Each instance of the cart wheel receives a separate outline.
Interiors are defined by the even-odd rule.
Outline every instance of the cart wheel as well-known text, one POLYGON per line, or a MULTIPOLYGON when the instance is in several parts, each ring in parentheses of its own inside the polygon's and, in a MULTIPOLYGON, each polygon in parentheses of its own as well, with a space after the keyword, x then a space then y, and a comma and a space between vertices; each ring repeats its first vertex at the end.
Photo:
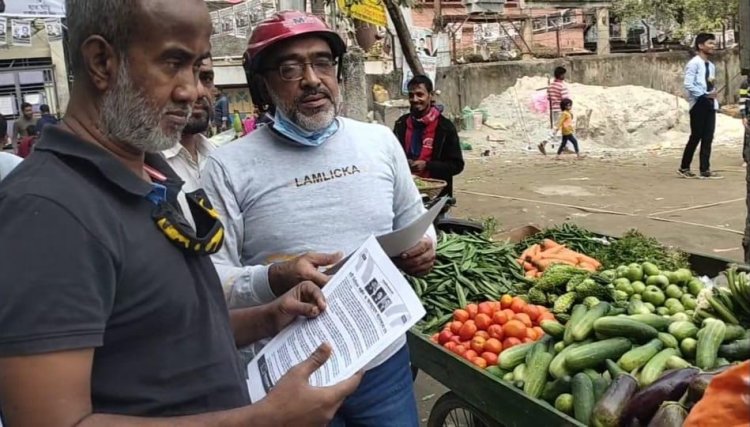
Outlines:
POLYGON ((427 427, 504 427, 503 425, 492 420, 480 411, 469 404, 452 392, 448 392, 438 399, 432 409, 427 423, 427 427))

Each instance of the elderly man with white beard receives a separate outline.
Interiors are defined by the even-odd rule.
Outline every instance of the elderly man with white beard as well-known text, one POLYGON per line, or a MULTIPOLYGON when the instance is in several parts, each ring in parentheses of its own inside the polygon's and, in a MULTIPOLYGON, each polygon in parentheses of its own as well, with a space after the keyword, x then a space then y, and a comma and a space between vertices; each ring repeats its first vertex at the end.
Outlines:
POLYGON ((198 76, 202 61, 209 56, 211 23, 204 0, 155 0, 66 0, 66 7, 73 67, 76 77, 67 113, 61 125, 47 128, 34 153, 14 170, 0 185, 0 239, 5 249, 0 257, 0 415, 5 426, 322 426, 330 420, 345 397, 357 388, 361 373, 332 387, 312 388, 308 377, 329 358, 330 346, 322 345, 304 362, 292 368, 263 399, 250 405, 246 379, 237 359, 237 347, 271 336, 300 316, 314 317, 326 308, 321 290, 311 282, 301 283, 268 305, 228 311, 218 276, 209 257, 222 245, 223 225, 201 191, 188 194, 188 205, 196 227, 188 225, 176 201, 182 182, 158 153, 177 144, 200 92, 204 91, 198 76))
MULTIPOLYGON (((338 83, 338 63, 346 49, 343 40, 315 16, 295 11, 279 12, 259 24, 250 37, 245 63, 251 83, 255 103, 275 105, 273 123, 213 152, 206 163, 202 176, 203 187, 226 225, 226 245, 212 257, 231 307, 252 306, 272 301, 299 280, 310 280, 321 286, 329 279, 318 268, 337 262, 343 253, 351 253, 370 236, 384 234, 408 225, 425 211, 399 142, 388 128, 339 116, 342 101, 338 83)), ((345 401, 331 425, 409 427, 419 425, 405 336, 370 363, 358 390, 345 401)), ((419 243, 393 261, 408 274, 419 275, 430 271, 435 260, 434 233, 433 229, 419 243)))

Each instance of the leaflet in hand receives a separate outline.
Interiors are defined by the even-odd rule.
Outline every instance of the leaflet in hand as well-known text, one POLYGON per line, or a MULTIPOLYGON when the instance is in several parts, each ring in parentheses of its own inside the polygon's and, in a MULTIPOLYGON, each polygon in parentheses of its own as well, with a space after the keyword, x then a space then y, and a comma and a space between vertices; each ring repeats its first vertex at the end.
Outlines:
POLYGON ((287 371, 310 356, 320 344, 327 341, 333 348, 332 357, 310 377, 310 384, 317 387, 333 385, 350 377, 364 367, 400 337, 426 314, 414 291, 383 250, 374 237, 370 237, 346 262, 322 289, 327 301, 327 309, 315 319, 297 319, 270 341, 247 366, 251 399, 256 402, 264 397, 287 371))

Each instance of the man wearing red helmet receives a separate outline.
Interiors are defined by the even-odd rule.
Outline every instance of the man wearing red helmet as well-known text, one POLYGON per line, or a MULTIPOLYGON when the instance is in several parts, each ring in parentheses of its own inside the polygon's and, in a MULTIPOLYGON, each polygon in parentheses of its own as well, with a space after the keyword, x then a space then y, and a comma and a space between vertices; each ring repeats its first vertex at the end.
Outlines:
MULTIPOLYGON (((259 24, 251 35, 245 60, 255 104, 269 104, 275 106, 274 121, 240 140, 216 150, 208 159, 202 177, 203 185, 226 224, 226 245, 213 258, 231 306, 249 306, 271 301, 300 279, 310 280, 322 286, 329 278, 317 268, 339 261, 340 257, 335 251, 350 253, 372 234, 380 235, 408 225, 425 211, 398 141, 388 128, 339 117, 342 99, 338 83, 338 63, 346 49, 343 40, 316 17, 301 12, 289 11, 279 13, 259 24)), ((332 425, 417 427, 418 419, 405 336, 370 363, 358 390, 346 399, 332 425)), ((434 230, 415 246, 393 261, 405 272, 415 275, 429 273, 434 263, 434 230)))

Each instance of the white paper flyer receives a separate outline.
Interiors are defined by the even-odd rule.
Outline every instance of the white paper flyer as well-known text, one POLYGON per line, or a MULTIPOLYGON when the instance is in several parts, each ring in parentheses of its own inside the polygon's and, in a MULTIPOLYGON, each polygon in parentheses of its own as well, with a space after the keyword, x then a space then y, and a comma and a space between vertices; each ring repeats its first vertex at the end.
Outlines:
POLYGON ((327 341, 333 348, 332 357, 310 377, 311 385, 320 387, 332 385, 348 378, 360 370, 394 342, 425 315, 425 311, 411 287, 377 242, 372 236, 355 252, 323 288, 327 303, 327 310, 314 319, 298 319, 282 331, 268 343, 248 365, 248 382, 252 401, 256 402, 264 397, 289 369, 308 358, 320 344, 327 341))

